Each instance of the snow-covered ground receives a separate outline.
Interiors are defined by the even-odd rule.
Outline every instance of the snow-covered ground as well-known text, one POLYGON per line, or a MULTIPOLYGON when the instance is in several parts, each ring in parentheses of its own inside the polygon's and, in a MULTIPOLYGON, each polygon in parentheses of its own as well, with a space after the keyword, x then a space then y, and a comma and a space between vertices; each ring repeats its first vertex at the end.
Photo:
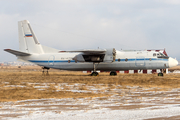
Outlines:
POLYGON ((64 111, 60 113, 52 112, 53 111, 41 112, 35 112, 32 114, 23 116, 20 118, 15 118, 13 119, 24 120, 35 120, 39 119, 44 120, 82 120, 92 120, 97 119, 108 120, 112 119, 113 120, 140 120, 150 118, 164 117, 167 118, 172 116, 176 116, 180 115, 180 110, 178 106, 167 106, 167 108, 155 109, 154 110, 148 109, 129 110, 114 110, 104 109, 104 108, 100 110, 101 109, 90 110, 86 111, 82 110, 75 111, 69 110, 71 111, 64 111))
POLYGON ((40 119, 47 120, 72 120, 103 119, 107 119, 107 120, 111 119, 116 120, 116 119, 129 120, 153 119, 163 119, 167 118, 172 119, 180 119, 180 100, 179 93, 180 89, 175 89, 167 91, 154 91, 152 87, 151 89, 136 87, 129 87, 129 89, 115 89, 108 92, 115 93, 109 97, 83 98, 79 98, 75 99, 71 98, 55 99, 47 99, 29 100, 13 102, 5 102, 1 103, 0 114, 0 119, 5 120, 36 120, 40 119))

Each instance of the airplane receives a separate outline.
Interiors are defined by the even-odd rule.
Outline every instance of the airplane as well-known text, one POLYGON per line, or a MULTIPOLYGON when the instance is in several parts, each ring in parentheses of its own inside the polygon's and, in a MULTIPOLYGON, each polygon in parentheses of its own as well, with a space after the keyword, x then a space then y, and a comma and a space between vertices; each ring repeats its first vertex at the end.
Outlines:
MULTIPOLYGON (((19 42, 19 50, 5 49, 3 50, 17 56, 17 58, 26 61, 31 62, 43 67, 43 69, 47 69, 47 70, 51 68, 56 69, 74 71, 92 71, 91 76, 97 76, 100 74, 96 71, 98 70, 105 71, 110 71, 110 75, 112 76, 117 75, 116 71, 131 70, 136 70, 159 69, 165 69, 171 67, 177 66, 178 65, 178 61, 169 56, 168 57, 166 53, 158 51, 147 51, 149 50, 140 51, 136 50, 132 51, 127 51, 121 50, 119 51, 114 48, 102 49, 88 49, 69 51, 64 51, 48 47, 40 44, 31 27, 29 21, 25 20, 18 22, 19 42)), ((163 72, 159 72, 157 76, 163 76, 163 72)))

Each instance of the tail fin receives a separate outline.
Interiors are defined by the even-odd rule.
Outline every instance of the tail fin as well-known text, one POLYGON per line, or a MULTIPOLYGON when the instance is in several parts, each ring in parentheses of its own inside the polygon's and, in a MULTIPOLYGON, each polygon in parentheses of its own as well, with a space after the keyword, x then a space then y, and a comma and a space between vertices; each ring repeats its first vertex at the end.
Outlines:
POLYGON ((38 41, 29 23, 29 21, 25 20, 23 21, 19 21, 18 23, 19 39, 19 48, 21 52, 30 53, 37 53, 39 54, 44 53, 44 52, 41 45, 38 41))

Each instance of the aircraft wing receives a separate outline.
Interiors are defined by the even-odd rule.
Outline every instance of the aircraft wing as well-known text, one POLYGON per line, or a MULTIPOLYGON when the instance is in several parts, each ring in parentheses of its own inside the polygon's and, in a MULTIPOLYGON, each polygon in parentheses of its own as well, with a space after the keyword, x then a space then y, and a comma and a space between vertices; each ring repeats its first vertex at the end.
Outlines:
POLYGON ((31 55, 31 54, 23 52, 10 49, 4 49, 4 51, 8 52, 17 56, 27 56, 31 55))
POLYGON ((65 52, 80 52, 88 54, 97 54, 106 52, 106 50, 104 49, 84 49, 86 50, 81 50, 67 51, 59 51, 60 53, 65 52))
POLYGON ((108 49, 85 49, 81 50, 67 51, 59 51, 59 53, 68 52, 77 52, 80 54, 75 55, 73 59, 74 60, 78 62, 111 62, 115 61, 116 51, 114 48, 110 48, 108 49))

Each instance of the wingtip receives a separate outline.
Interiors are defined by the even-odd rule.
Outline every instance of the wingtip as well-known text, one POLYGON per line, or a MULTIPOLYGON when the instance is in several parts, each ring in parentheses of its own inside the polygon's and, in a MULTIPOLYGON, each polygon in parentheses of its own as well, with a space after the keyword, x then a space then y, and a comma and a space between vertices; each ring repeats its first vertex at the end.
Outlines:
POLYGON ((4 49, 4 51, 7 51, 12 49, 4 49))

